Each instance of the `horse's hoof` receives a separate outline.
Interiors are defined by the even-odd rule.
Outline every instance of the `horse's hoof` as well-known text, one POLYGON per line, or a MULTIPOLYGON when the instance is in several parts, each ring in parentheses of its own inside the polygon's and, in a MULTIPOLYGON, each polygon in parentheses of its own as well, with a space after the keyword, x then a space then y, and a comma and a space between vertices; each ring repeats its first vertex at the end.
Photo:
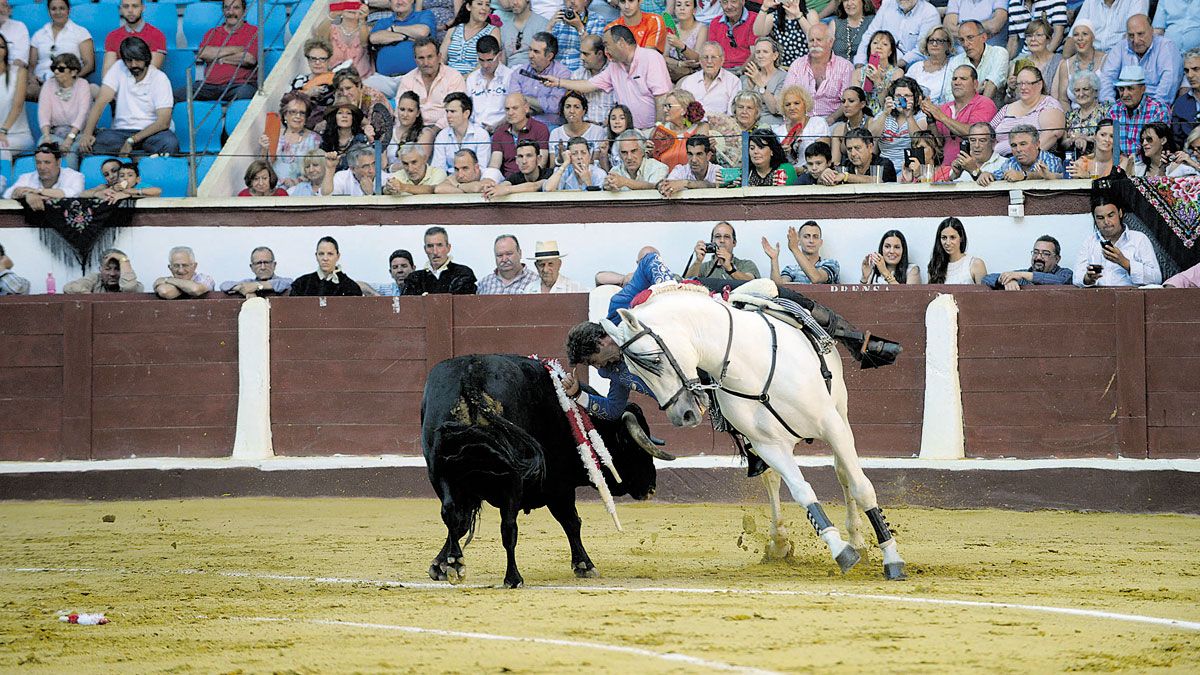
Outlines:
POLYGON ((520 576, 514 579, 510 579, 506 578, 504 581, 505 588, 514 589, 522 588, 524 585, 523 579, 520 576))
POLYGON ((596 568, 591 563, 581 562, 576 564, 573 568, 574 573, 577 578, 597 578, 600 576, 596 568))
POLYGON ((429 568, 428 573, 431 579, 435 581, 447 581, 447 576, 438 562, 435 561, 429 568))
POLYGON ((835 557, 835 561, 839 566, 840 570, 844 574, 856 565, 861 559, 860 553, 851 546, 846 545, 839 554, 835 557))
POLYGON ((886 580, 893 581, 904 580, 908 578, 905 572, 905 564, 902 560, 901 562, 889 563, 884 563, 884 576, 886 580))

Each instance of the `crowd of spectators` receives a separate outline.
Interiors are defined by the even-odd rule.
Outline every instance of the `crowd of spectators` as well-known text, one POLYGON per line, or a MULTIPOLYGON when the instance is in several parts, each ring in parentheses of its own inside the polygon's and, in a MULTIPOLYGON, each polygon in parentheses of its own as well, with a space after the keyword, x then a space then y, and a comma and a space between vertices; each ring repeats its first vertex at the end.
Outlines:
MULTIPOLYGON (((700 0, 568 0, 564 4, 511 0, 463 2, 455 13, 450 2, 390 0, 387 5, 333 3, 304 48, 307 67, 279 102, 280 124, 268 126, 258 145, 271 170, 247 172, 247 195, 420 194, 394 187, 406 183, 436 191, 451 178, 459 151, 470 149, 479 168, 499 171, 478 192, 487 200, 516 190, 543 189, 560 168, 556 189, 659 189, 673 171, 688 164, 687 141, 704 136, 712 150, 712 186, 951 181, 956 159, 972 143, 970 128, 995 138, 998 155, 1014 158, 1013 131, 1033 127, 1039 154, 1033 165, 1021 158, 990 171, 970 172, 980 181, 1100 177, 1099 168, 1132 175, 1191 175, 1199 162, 1187 140, 1197 124, 1200 54, 1185 1, 1160 2, 1152 18, 1146 0, 1085 0, 1074 14, 1063 0, 953 0, 941 11, 925 0, 778 1, 700 0), (337 154, 336 174, 351 170, 355 146, 383 147, 371 181, 344 179, 330 191, 311 150, 337 154), (819 142, 830 148, 821 175, 808 174, 808 148, 819 142), (537 171, 519 169, 517 148, 522 141, 537 143, 537 171), (1105 119, 1113 121, 1113 156, 1099 157, 1097 130, 1105 119), (1160 151, 1142 131, 1160 122, 1173 140, 1160 151), (429 168, 414 180, 402 153, 421 153, 429 168), (568 149, 576 138, 588 143, 590 163, 568 149), (624 143, 640 146, 641 159, 622 152, 624 143)), ((162 31, 142 20, 143 0, 121 0, 120 23, 104 40, 103 83, 94 93, 78 79, 94 68, 89 35, 69 20, 69 0, 52 0, 51 23, 35 32, 9 18, 8 0, 0 0, 0 89, 0 150, 29 151, 33 141, 18 101, 39 90, 41 131, 63 145, 71 167, 81 153, 177 153, 170 112, 180 94, 159 70, 166 47, 162 31), (97 129, 101 111, 112 103, 116 112, 110 128, 97 129)), ((224 100, 251 96, 257 28, 245 22, 245 0, 223 0, 223 22, 207 32, 196 56, 209 65, 196 97, 224 100)))

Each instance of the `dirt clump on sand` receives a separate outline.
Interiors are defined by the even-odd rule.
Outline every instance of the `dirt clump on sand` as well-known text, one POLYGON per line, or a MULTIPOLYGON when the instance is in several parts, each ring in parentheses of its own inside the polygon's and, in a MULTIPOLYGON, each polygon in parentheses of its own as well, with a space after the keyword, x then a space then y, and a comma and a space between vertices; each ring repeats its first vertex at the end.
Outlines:
MULTIPOLYGON (((784 506, 794 550, 786 561, 764 560, 768 519, 766 506, 619 504, 625 534, 616 533, 599 503, 581 503, 585 544, 602 577, 580 580, 572 576, 565 537, 545 509, 521 518, 517 559, 528 588, 514 591, 497 588, 505 572, 496 511, 486 507, 474 542, 465 550, 467 584, 454 588, 430 581, 425 572, 446 536, 435 501, 364 499, 213 499, 106 503, 0 502, 0 672, 59 672, 69 668, 97 671, 296 672, 695 672, 722 664, 786 672, 949 671, 1038 672, 1072 670, 1200 671, 1200 632, 1184 627, 983 604, 998 603, 1098 611, 1200 622, 1200 576, 1195 573, 1194 542, 1200 540, 1200 518, 1166 515, 888 509, 911 579, 903 583, 884 582, 877 548, 847 575, 842 576, 794 503, 784 506), (104 612, 112 621, 106 626, 73 626, 55 620, 59 611, 104 612), (691 657, 684 663, 655 657, 667 652, 691 657), (480 633, 526 640, 483 640, 480 633)), ((840 509, 829 508, 830 519, 841 525, 840 509)))

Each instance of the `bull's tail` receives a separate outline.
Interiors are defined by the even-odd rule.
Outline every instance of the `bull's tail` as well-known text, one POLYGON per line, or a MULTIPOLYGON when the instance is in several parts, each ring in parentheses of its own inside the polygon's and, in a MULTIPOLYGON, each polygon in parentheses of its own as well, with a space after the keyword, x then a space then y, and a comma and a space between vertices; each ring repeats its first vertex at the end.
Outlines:
POLYGON ((542 446, 533 436, 508 420, 485 401, 465 401, 470 410, 469 419, 473 424, 451 419, 442 423, 437 430, 439 451, 437 455, 444 470, 453 475, 482 474, 500 476, 512 476, 524 481, 542 482, 545 472, 545 459, 542 446))

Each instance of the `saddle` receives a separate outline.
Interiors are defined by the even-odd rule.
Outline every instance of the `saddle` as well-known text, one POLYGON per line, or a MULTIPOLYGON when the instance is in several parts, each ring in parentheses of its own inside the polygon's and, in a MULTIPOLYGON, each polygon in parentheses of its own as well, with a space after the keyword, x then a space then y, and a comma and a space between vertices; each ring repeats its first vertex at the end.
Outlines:
POLYGON ((813 344, 819 354, 824 355, 834 351, 834 341, 827 331, 818 323, 809 310, 795 302, 778 296, 778 288, 772 280, 759 278, 749 281, 730 291, 728 299, 735 308, 753 311, 760 311, 793 327, 805 334, 813 344))

